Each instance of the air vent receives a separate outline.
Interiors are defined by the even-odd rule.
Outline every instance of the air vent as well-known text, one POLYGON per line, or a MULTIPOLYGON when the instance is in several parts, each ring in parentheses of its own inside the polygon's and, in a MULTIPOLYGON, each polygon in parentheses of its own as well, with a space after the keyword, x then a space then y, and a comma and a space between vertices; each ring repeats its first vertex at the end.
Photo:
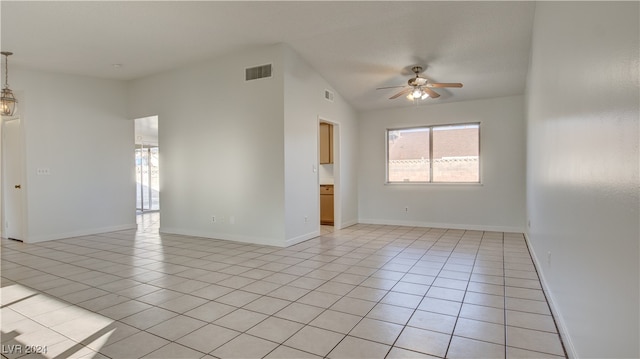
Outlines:
POLYGON ((332 91, 328 90, 325 89, 324 94, 324 98, 329 101, 332 102, 334 101, 334 93, 332 91))
POLYGON ((257 79, 271 77, 272 71, 272 65, 270 64, 266 64, 268 65, 264 65, 250 68, 246 68, 245 73, 245 77, 246 81, 255 80, 257 79))

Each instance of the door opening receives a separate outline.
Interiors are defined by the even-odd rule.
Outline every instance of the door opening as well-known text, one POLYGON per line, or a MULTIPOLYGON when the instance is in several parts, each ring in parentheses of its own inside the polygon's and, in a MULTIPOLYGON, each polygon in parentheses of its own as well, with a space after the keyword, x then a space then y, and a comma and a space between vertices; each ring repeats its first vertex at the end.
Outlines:
POLYGON ((135 152, 136 174, 136 208, 138 212, 160 211, 160 175, 159 156, 158 133, 158 116, 149 116, 151 117, 140 118, 135 120, 135 131, 136 145, 135 152))
POLYGON ((339 138, 339 124, 322 119, 319 119, 318 135, 319 145, 319 166, 320 200, 320 224, 324 226, 332 226, 337 229, 341 228, 340 185, 339 177, 340 173, 339 138))

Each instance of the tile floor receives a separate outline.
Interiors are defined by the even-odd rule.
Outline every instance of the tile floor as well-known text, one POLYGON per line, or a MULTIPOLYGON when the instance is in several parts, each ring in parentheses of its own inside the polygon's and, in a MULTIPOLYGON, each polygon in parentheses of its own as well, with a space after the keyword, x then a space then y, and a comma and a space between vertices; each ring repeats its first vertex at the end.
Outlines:
POLYGON ((522 234, 360 224, 333 232, 331 227, 323 227, 322 236, 288 248, 279 248, 183 236, 158 234, 158 214, 139 215, 139 229, 32 244, 2 240, 2 290, 1 294, 2 354, 4 358, 374 358, 558 358, 566 355, 522 234))

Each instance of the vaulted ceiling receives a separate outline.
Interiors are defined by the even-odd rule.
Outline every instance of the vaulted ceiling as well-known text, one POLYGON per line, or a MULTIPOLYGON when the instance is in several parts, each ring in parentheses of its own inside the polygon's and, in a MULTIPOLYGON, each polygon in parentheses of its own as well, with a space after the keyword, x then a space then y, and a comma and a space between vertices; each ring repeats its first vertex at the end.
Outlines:
POLYGON ((1 50, 15 52, 8 63, 13 67, 124 80, 131 80, 213 58, 246 48, 283 42, 288 44, 313 66, 358 111, 413 105, 404 98, 388 100, 395 90, 375 90, 382 86, 404 85, 411 76, 410 67, 415 64, 425 67, 424 77, 437 82, 463 82, 465 87, 458 89, 440 89, 441 97, 428 103, 460 101, 520 94, 524 92, 529 59, 534 7, 534 2, 433 2, 375 1, 334 2, 314 1, 257 2, 243 1, 217 2, 213 1, 69 1, 1 1, 1 50))

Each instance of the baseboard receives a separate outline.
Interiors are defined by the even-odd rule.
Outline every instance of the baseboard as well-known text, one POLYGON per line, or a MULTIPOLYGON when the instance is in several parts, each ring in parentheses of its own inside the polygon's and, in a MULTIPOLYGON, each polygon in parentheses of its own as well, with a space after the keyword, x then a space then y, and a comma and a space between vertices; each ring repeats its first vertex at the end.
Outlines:
POLYGON ((359 223, 358 220, 354 219, 353 220, 343 221, 338 229, 342 229, 355 225, 359 223))
POLYGON ((309 233, 293 238, 287 239, 285 242, 285 246, 288 247, 295 244, 320 236, 320 231, 318 230, 313 232, 309 233))
POLYGON ((446 229, 456 229, 469 230, 488 231, 503 232, 520 233, 524 233, 524 227, 506 226, 474 225, 470 224, 442 223, 431 222, 413 221, 392 220, 374 219, 359 219, 357 223, 366 224, 393 225, 400 226, 422 227, 426 227, 446 229))
POLYGON ((569 334, 564 319, 555 303, 556 303, 553 293, 548 286, 543 271, 541 270, 542 264, 532 247, 528 234, 525 230, 524 235, 531 256, 537 271, 543 291, 546 297, 560 335, 568 358, 576 358, 578 357, 570 335, 569 334))
POLYGON ((201 231, 171 227, 164 227, 160 226, 159 233, 181 235, 212 239, 225 240, 238 242, 272 246, 283 247, 286 245, 284 240, 264 237, 247 236, 227 233, 211 232, 201 231))
POLYGON ((127 224, 115 226, 87 229, 76 231, 62 233, 42 235, 36 236, 29 236, 23 241, 26 243, 35 243, 53 240, 63 239, 84 236, 100 234, 104 233, 111 232, 126 230, 133 230, 137 229, 137 223, 127 224))

